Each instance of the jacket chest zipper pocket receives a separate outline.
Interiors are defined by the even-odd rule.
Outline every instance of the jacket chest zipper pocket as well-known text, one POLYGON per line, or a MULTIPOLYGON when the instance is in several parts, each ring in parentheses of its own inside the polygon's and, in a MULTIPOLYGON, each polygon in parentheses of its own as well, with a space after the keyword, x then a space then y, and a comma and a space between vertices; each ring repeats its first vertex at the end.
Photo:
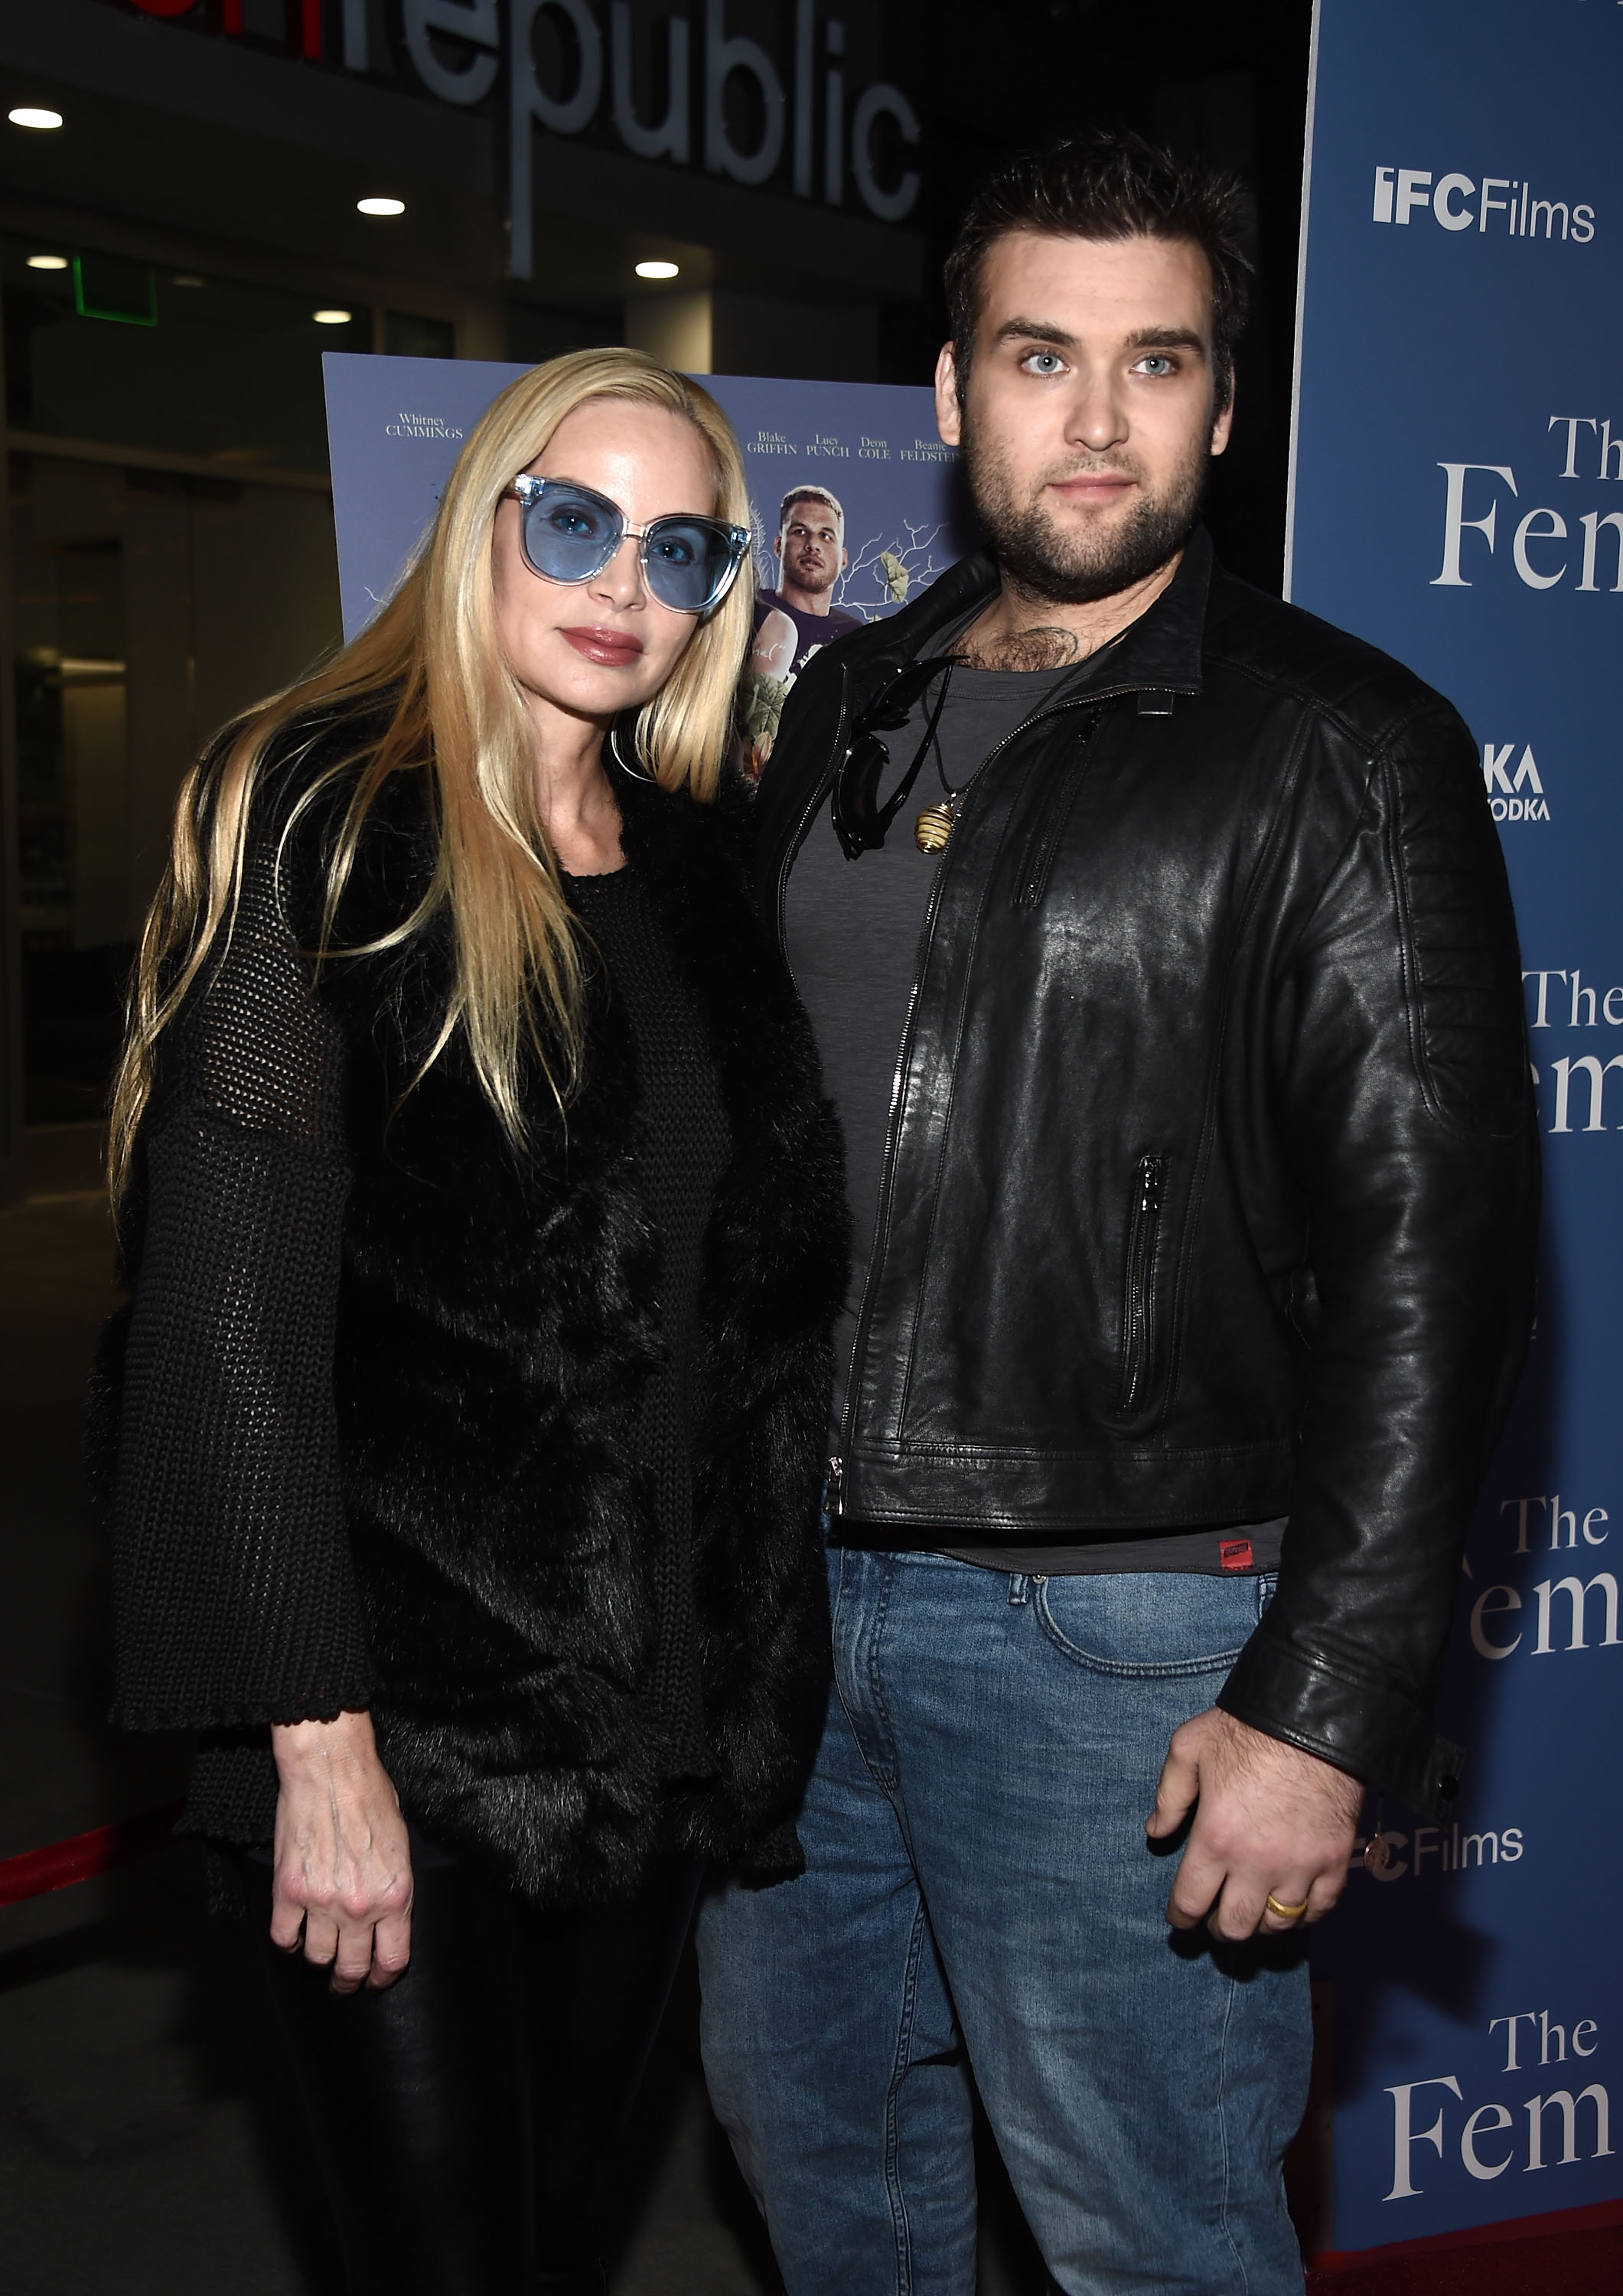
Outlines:
POLYGON ((1056 783, 1029 844, 1014 894, 1015 908, 1037 908, 1045 890, 1059 840, 1065 825, 1102 712, 1096 709, 1086 713, 1079 722, 1071 755, 1056 783))
POLYGON ((1143 1155, 1137 1164, 1129 1239, 1123 1330, 1122 1372, 1118 1409, 1125 1414, 1141 1409, 1153 1359, 1156 1247, 1168 1159, 1163 1155, 1143 1155))

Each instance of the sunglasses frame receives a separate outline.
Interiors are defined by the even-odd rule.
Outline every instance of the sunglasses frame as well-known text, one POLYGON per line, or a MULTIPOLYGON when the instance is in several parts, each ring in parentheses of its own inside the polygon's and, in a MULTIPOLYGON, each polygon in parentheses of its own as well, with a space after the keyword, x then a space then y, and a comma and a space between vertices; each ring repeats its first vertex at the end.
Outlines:
POLYGON ((882 847, 889 830, 914 786, 935 734, 955 656, 930 657, 904 666, 853 719, 849 746, 835 776, 831 798, 831 814, 838 840, 848 861, 882 847), (878 803, 878 785, 889 759, 889 748, 880 734, 899 730, 934 678, 947 673, 914 759, 885 805, 878 803))
POLYGON ((643 529, 631 529, 621 507, 609 497, 578 482, 551 480, 523 472, 504 489, 502 498, 517 500, 521 509, 520 540, 524 563, 537 578, 573 587, 602 573, 627 537, 637 542, 642 578, 652 597, 668 611, 702 616, 714 612, 729 593, 749 552, 750 530, 701 513, 674 513, 655 521, 643 529), (541 504, 548 491, 573 494, 605 506, 619 522, 619 530, 599 563, 578 576, 545 574, 529 554, 524 513, 541 504), (659 594, 649 576, 648 552, 649 538, 670 524, 703 527, 724 539, 731 559, 719 586, 707 600, 696 607, 673 606, 659 594))

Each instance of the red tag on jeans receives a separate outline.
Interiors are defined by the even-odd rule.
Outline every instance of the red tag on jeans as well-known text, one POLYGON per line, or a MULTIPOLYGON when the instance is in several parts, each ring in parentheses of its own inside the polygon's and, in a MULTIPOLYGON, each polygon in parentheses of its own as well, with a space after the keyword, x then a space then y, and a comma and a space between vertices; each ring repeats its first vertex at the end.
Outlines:
POLYGON ((1219 1558, 1221 1570, 1225 1572, 1238 1572, 1250 1570, 1253 1566, 1253 1548, 1250 1539, 1231 1539, 1219 1541, 1219 1558))

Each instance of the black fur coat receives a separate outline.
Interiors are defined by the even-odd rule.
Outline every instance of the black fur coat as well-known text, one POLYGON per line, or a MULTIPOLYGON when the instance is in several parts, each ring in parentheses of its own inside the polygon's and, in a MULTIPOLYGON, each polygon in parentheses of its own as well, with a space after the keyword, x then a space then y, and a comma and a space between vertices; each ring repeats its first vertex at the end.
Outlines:
MULTIPOLYGON (((732 1145, 710 1218, 693 1344, 693 1545, 702 1718, 718 1775, 670 1800, 646 1693, 655 1653, 655 1490, 634 1443, 640 1385, 660 1356, 658 1237, 637 1179, 642 1124, 629 1024, 602 975, 591 1005, 585 1086, 561 1119, 538 1074, 527 1096, 534 1152, 514 1156, 456 1038, 419 1079, 443 1007, 448 951, 434 929, 392 953, 307 963, 333 808, 309 810, 276 861, 277 822, 255 841, 239 931, 206 996, 175 1026, 148 1122, 124 1241, 135 1300, 104 1365, 118 1440, 114 1508, 119 1718, 130 1727, 189 1726, 209 1732, 192 1797, 196 1830, 251 1837, 225 1773, 244 1747, 265 1765, 266 1723, 367 1703, 406 1813, 432 1838, 496 1860, 536 1903, 602 1902, 633 1890, 652 1851, 670 1837, 764 1874, 797 1868, 791 1820, 816 1747, 830 1669, 818 1507, 835 1315, 848 1259, 840 1148, 806 1016, 746 893, 744 800, 706 807, 617 776, 627 861, 640 875, 713 1050, 732 1145)), ((351 947, 407 914, 427 882, 433 847, 419 783, 398 776, 368 819, 335 939, 351 947)))

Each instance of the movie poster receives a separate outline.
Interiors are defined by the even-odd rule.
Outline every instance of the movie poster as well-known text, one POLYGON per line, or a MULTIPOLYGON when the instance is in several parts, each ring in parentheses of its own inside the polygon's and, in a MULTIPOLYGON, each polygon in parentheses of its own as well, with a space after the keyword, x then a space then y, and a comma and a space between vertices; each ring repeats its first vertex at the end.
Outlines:
MULTIPOLYGON (((770 753, 788 691, 814 653, 860 624, 894 612, 918 594, 970 546, 970 517, 961 500, 956 450, 941 444, 928 388, 702 376, 735 427, 750 481, 756 598, 754 636, 739 691, 739 755, 746 770, 757 775, 770 753)), ((422 539, 460 449, 492 398, 525 370, 521 365, 339 354, 324 359, 344 635, 353 638, 392 592, 422 539)))

